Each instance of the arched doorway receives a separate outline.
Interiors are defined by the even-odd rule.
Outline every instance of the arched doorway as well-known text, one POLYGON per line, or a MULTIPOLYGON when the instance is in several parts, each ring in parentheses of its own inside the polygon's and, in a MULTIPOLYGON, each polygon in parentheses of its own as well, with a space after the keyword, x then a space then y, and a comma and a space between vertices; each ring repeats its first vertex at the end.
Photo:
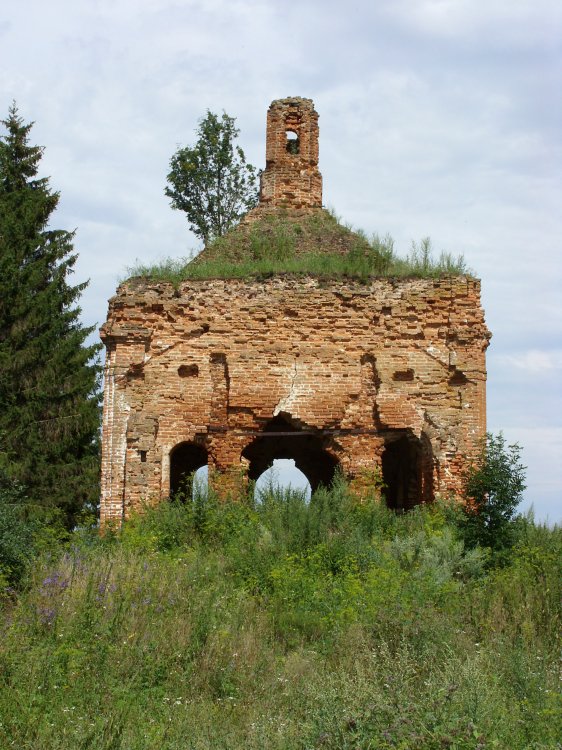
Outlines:
POLYGON ((186 498, 191 498, 193 476, 198 469, 207 465, 208 461, 208 456, 207 451, 204 446, 193 442, 181 442, 173 448, 170 454, 170 498, 181 494, 186 498))
POLYGON ((338 463, 337 459, 325 449, 322 438, 313 432, 299 428, 286 416, 278 415, 268 422, 264 428, 262 434, 255 438, 243 451, 242 456, 249 462, 248 477, 255 481, 268 469, 272 466, 275 459, 293 459, 296 467, 308 478, 313 493, 320 484, 329 486, 333 479, 338 463))
POLYGON ((385 487, 384 492, 388 508, 399 510, 408 510, 418 504, 433 500, 433 455, 430 441, 424 433, 421 439, 415 436, 411 430, 403 430, 392 434, 387 437, 382 457, 382 470, 385 487))

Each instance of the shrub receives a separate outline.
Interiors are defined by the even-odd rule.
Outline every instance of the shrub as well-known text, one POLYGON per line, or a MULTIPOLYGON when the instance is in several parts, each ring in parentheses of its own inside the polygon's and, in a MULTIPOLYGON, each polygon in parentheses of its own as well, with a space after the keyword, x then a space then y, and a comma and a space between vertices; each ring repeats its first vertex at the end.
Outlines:
POLYGON ((477 460, 470 467, 465 476, 465 496, 468 502, 464 508, 460 526, 462 534, 467 545, 474 546, 478 544, 494 551, 498 560, 515 542, 515 513, 525 487, 525 468, 520 461, 520 448, 517 444, 507 445, 502 433, 495 435, 488 432, 482 442, 477 460))

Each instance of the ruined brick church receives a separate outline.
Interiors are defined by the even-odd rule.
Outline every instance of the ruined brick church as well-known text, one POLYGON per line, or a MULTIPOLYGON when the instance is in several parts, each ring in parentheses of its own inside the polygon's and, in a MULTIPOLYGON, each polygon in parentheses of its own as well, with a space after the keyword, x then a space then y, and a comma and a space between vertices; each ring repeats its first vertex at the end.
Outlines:
MULTIPOLYGON (((106 350, 103 428, 101 523, 125 518, 136 508, 168 498, 193 471, 208 464, 212 483, 223 493, 259 476, 277 458, 292 458, 314 488, 329 483, 339 468, 359 489, 378 472, 384 481, 386 501, 392 508, 409 508, 418 503, 431 501, 438 493, 459 493, 463 468, 485 430, 485 352, 490 338, 480 303, 480 281, 466 275, 434 278, 373 278, 365 282, 346 277, 283 273, 259 278, 191 278, 178 286, 139 277, 124 282, 110 301, 108 319, 100 331, 106 350)), ((232 233, 232 263, 245 252, 252 228, 261 222, 268 228, 277 215, 294 230, 294 253, 348 252, 361 239, 348 229, 327 232, 331 225, 322 206, 322 179, 318 168, 319 118, 310 99, 290 98, 272 102, 267 115, 266 168, 262 175, 259 204, 232 233), (301 226, 315 226, 314 238, 301 226)), ((230 250, 227 242, 205 249, 194 263, 230 250)))

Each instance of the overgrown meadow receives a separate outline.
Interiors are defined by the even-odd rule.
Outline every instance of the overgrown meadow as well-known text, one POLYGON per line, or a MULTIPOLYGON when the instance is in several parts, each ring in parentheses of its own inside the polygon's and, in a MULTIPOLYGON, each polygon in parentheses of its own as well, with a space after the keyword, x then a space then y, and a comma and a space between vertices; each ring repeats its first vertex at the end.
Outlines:
POLYGON ((462 749, 507 748, 511 750, 559 748, 562 735, 559 671, 561 529, 538 525, 528 518, 513 521, 513 547, 499 558, 478 546, 465 546, 457 511, 440 503, 400 515, 391 512, 374 496, 360 504, 341 480, 331 490, 320 489, 308 503, 298 492, 269 488, 257 502, 251 495, 224 504, 204 492, 185 502, 164 503, 101 537, 95 530, 77 529, 66 542, 52 543, 17 596, 7 589, 2 603, 0 657, 0 747, 27 750, 254 749, 462 749))

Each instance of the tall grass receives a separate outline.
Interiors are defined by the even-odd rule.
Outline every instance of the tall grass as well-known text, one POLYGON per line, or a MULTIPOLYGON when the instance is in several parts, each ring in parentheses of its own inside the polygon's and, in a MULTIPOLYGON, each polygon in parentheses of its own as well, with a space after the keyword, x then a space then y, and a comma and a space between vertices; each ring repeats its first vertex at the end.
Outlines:
POLYGON ((249 497, 221 504, 209 493, 184 503, 166 503, 130 521, 121 532, 102 537, 86 532, 75 533, 70 546, 38 564, 25 592, 4 606, 0 646, 0 747, 111 750, 215 748, 409 748, 556 748, 562 729, 556 665, 560 619, 560 581, 557 569, 562 545, 562 533, 524 520, 518 523, 518 540, 509 563, 500 569, 490 568, 484 550, 465 550, 445 508, 427 506, 398 517, 376 501, 358 504, 343 483, 330 490, 320 489, 308 504, 301 493, 268 489, 258 502, 249 497))
POLYGON ((347 228, 336 225, 344 234, 347 244, 346 252, 329 249, 338 245, 339 235, 331 225, 326 241, 322 242, 322 227, 313 227, 315 234, 309 225, 299 233, 299 226, 280 221, 268 224, 265 232, 262 224, 256 225, 237 239, 233 252, 231 240, 219 237, 209 254, 206 250, 200 258, 166 258, 156 264, 149 266, 139 263, 127 269, 127 277, 143 277, 158 281, 170 281, 176 285, 188 279, 262 277, 282 273, 328 277, 346 277, 364 281, 377 277, 414 278, 435 278, 445 275, 468 275, 472 273, 462 257, 442 252, 438 257, 434 257, 430 239, 425 237, 419 243, 413 242, 410 253, 404 259, 396 254, 393 239, 388 235, 381 237, 375 234, 369 239, 361 232, 351 233, 347 228), (300 249, 300 233, 306 237, 306 252, 300 249))

